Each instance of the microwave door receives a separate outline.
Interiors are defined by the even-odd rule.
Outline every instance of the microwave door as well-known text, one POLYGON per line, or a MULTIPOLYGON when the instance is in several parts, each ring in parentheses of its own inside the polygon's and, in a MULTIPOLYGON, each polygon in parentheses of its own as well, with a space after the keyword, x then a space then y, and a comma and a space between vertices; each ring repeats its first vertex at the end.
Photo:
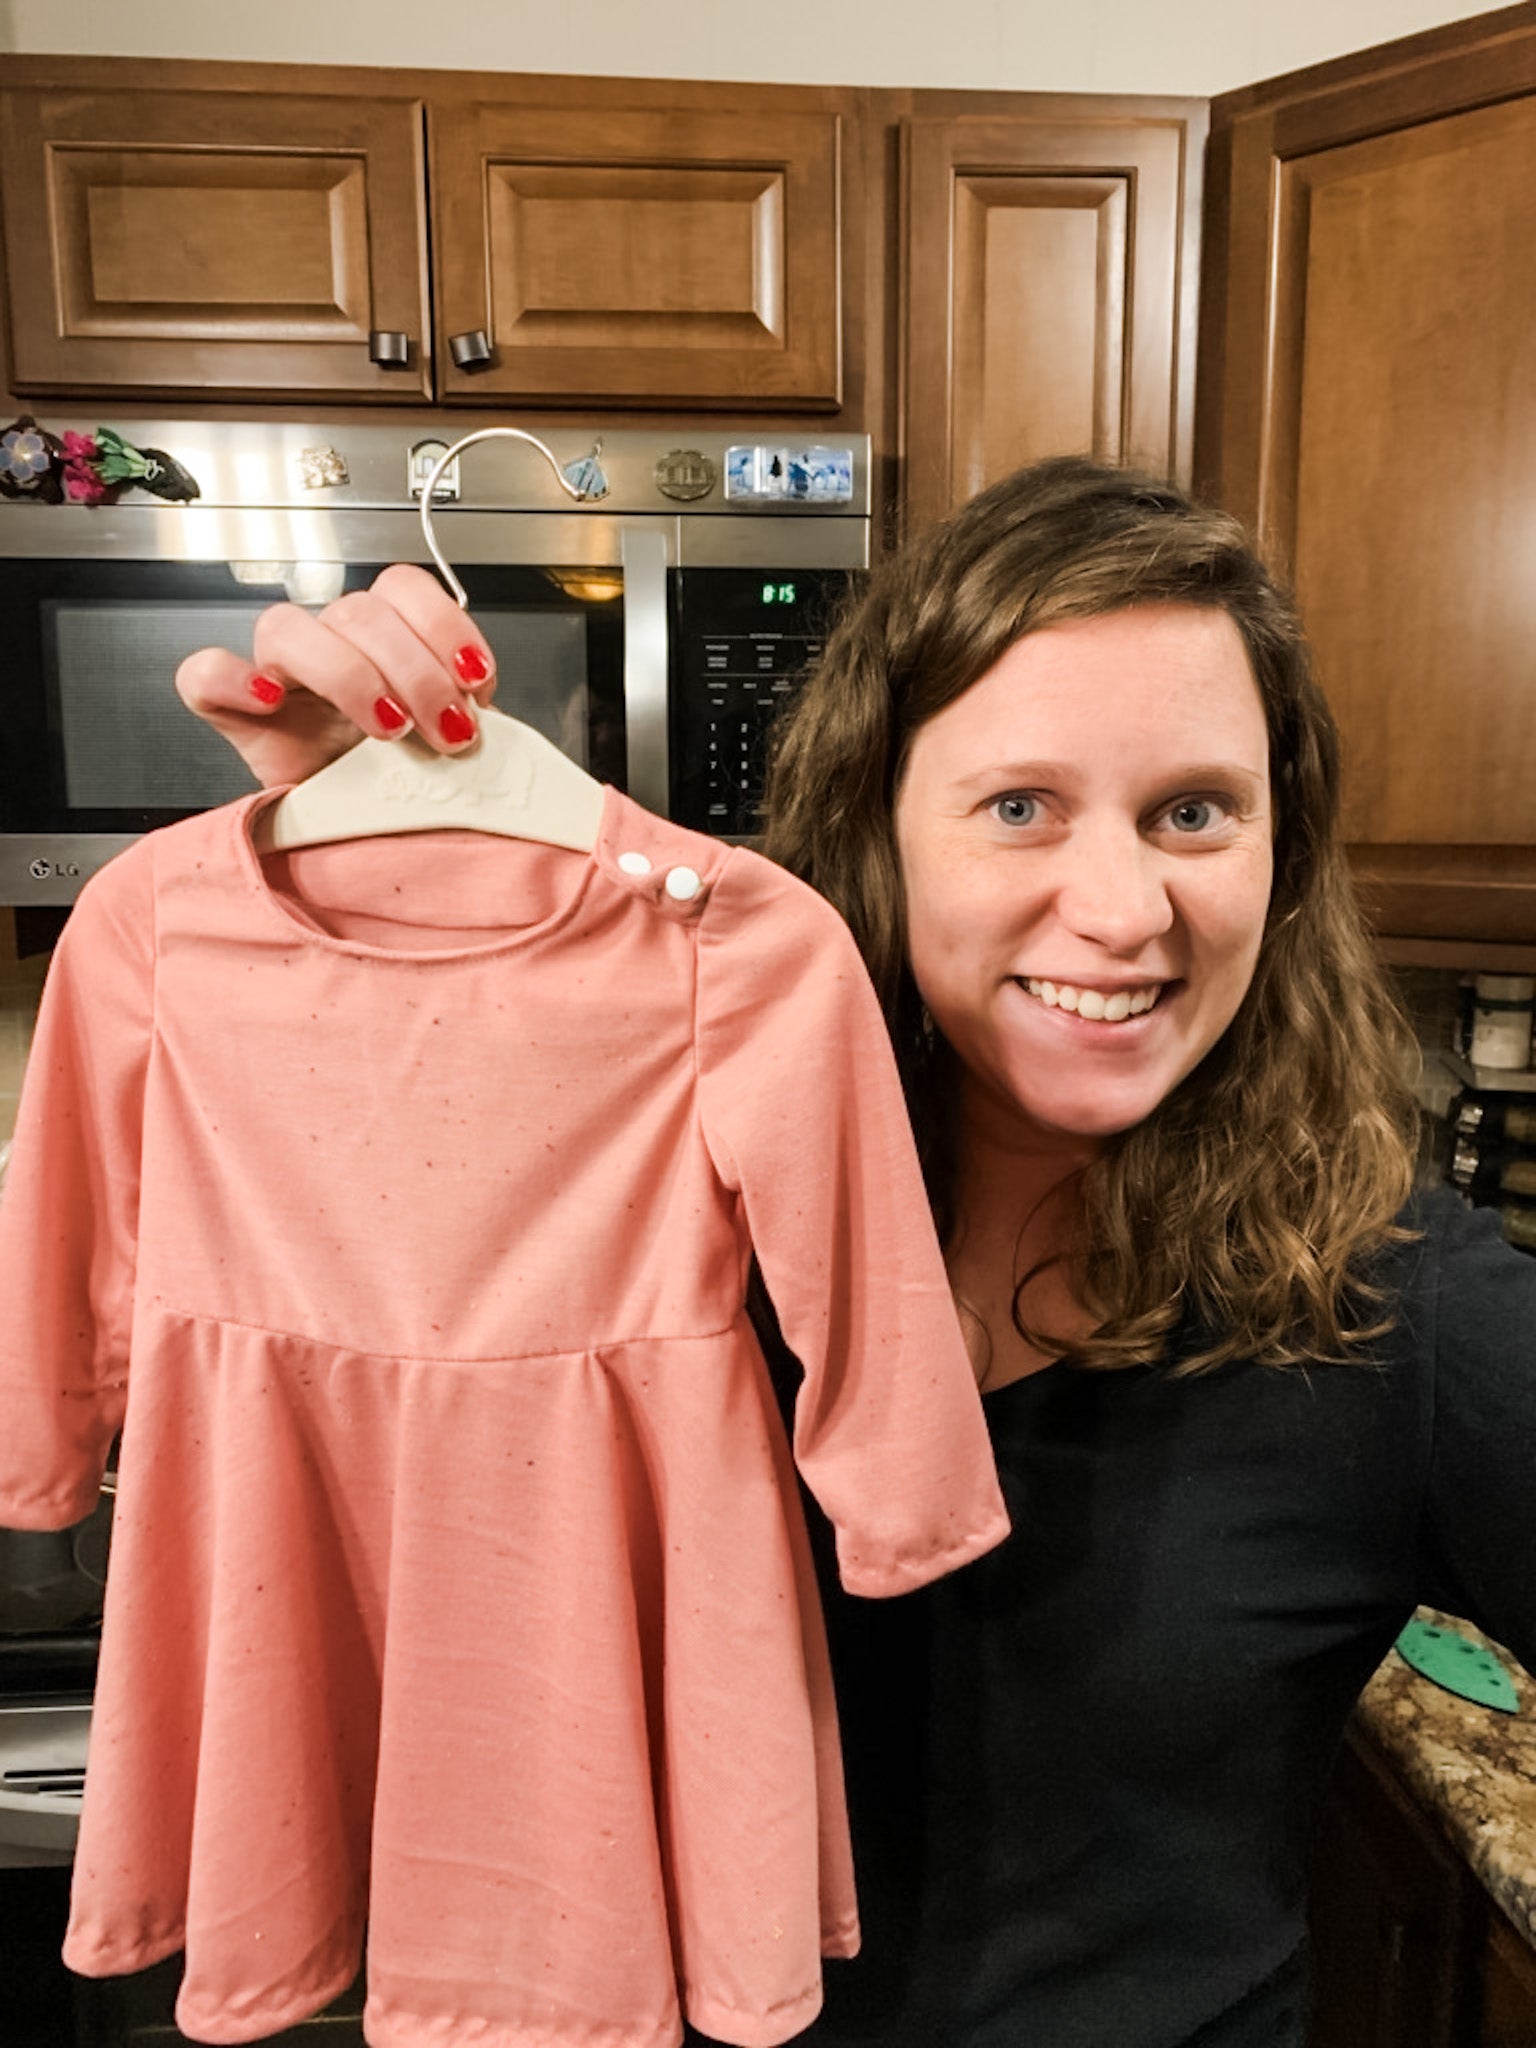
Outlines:
POLYGON ((633 800, 660 816, 669 815, 671 790, 668 719, 670 662, 667 596, 667 552, 663 533, 627 525, 621 530, 624 620, 623 678, 626 740, 626 789, 633 800))

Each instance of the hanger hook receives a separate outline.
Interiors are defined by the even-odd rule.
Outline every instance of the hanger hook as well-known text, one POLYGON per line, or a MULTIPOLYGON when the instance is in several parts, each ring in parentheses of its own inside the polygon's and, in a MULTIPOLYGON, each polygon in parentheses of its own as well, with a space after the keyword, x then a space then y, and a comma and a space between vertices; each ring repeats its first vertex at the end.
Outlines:
POLYGON ((601 440, 595 442, 592 454, 564 467, 545 442, 527 430, 501 425, 468 433, 446 448, 436 462, 420 493, 419 508, 423 535, 429 554, 460 608, 468 610, 468 594, 447 561, 435 535, 432 520, 435 489, 449 464, 463 451, 480 442, 498 438, 514 438, 530 444, 546 459, 562 491, 579 503, 606 497, 609 486, 599 460, 601 440))

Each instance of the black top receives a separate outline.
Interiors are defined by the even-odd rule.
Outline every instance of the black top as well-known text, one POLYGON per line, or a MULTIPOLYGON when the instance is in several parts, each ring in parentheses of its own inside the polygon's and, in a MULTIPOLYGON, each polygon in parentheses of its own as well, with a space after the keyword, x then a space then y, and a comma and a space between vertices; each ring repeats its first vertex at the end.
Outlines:
POLYGON ((1185 1381, 1153 1369, 1091 1374, 1060 1364, 996 1391, 985 1402, 1014 1533, 1000 1549, 932 1587, 889 1603, 852 1600, 822 1571, 841 1710, 865 1943, 859 1959, 826 1965, 826 2011, 797 2041, 829 2048, 1298 2048, 1304 2037, 1302 1841, 1309 1806, 1356 1697, 1419 1601, 1467 1616, 1536 1666, 1536 1260, 1508 1250, 1489 1216, 1435 1193, 1415 1211, 1424 1237, 1383 1259, 1401 1314, 1371 1363, 1289 1370, 1237 1365, 1185 1381))

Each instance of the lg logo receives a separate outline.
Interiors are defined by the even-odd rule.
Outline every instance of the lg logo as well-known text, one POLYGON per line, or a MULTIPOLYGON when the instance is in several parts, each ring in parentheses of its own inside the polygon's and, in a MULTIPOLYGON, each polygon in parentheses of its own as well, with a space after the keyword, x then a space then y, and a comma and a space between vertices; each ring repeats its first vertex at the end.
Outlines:
POLYGON ((62 861, 55 863, 39 857, 32 859, 29 865, 29 873, 34 880, 41 882, 55 875, 67 878, 78 878, 81 872, 78 864, 74 862, 62 861))

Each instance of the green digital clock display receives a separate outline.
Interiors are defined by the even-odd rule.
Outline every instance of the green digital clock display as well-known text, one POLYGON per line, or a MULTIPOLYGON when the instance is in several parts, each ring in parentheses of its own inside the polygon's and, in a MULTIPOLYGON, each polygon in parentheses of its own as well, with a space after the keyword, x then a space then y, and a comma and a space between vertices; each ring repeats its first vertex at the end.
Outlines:
POLYGON ((761 597, 762 605, 793 604, 796 600, 796 587, 794 583, 763 583, 761 597))

